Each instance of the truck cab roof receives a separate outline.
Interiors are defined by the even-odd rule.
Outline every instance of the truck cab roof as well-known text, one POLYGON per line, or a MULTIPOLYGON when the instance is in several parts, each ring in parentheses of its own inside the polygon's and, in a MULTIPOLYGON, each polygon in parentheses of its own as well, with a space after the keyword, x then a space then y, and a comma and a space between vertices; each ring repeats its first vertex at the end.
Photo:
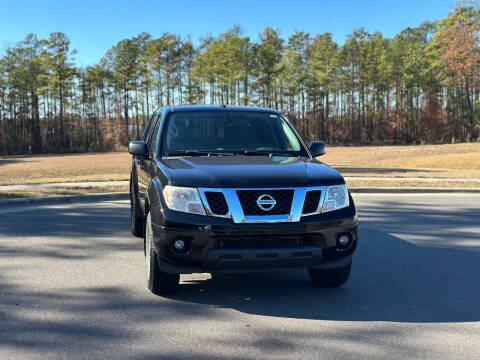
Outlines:
POLYGON ((193 111, 242 111, 279 113, 278 111, 270 108, 266 108, 246 106, 241 106, 219 105, 177 105, 175 106, 169 106, 157 109, 156 111, 160 111, 160 110, 168 112, 179 112, 186 111, 184 112, 193 111))

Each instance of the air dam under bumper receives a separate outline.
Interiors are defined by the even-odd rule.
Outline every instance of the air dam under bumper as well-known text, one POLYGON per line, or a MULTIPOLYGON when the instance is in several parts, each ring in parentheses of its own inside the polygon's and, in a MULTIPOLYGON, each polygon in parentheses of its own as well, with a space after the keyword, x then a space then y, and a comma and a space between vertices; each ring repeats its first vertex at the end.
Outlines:
POLYGON ((178 224, 174 227, 164 227, 153 224, 154 242, 154 247, 158 257, 161 270, 168 273, 230 272, 245 272, 293 268, 331 268, 340 267, 348 264, 356 247, 358 238, 357 229, 357 216, 342 220, 307 223, 265 224, 218 225, 193 226, 189 224, 178 224), (345 251, 337 251, 337 236, 342 233, 350 234, 353 244, 345 251), (186 253, 175 252, 172 245, 176 239, 183 239, 187 245, 186 253))
POLYGON ((306 247, 294 249, 290 248, 256 249, 229 250, 221 249, 211 249, 207 254, 205 262, 205 268, 214 271, 236 270, 240 271, 244 270, 249 271, 281 268, 302 267, 314 267, 322 263, 322 249, 318 247, 306 247))

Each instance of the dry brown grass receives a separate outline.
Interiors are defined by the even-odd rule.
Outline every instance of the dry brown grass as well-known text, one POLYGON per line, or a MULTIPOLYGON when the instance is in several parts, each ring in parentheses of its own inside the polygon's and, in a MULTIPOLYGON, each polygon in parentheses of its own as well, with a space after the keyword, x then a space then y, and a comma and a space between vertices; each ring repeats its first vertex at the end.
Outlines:
POLYGON ((349 188, 362 187, 374 187, 378 188, 383 187, 407 187, 430 188, 476 188, 480 187, 479 183, 474 181, 470 182, 461 182, 443 181, 429 182, 406 180, 402 180, 390 181, 386 182, 381 180, 363 180, 347 179, 346 182, 349 188))
POLYGON ((474 170, 480 170, 480 152, 476 153, 469 153, 447 154, 431 155, 419 156, 408 159, 401 159, 392 161, 392 164, 397 164, 400 166, 411 168, 436 168, 451 169, 474 170))
MULTIPOLYGON (((353 177, 404 177, 449 178, 480 179, 480 143, 465 143, 461 144, 411 146, 375 146, 353 147, 327 147, 327 155, 321 157, 320 160, 338 169, 344 176, 353 177)), ((30 184, 64 182, 101 181, 128 180, 130 171, 131 157, 127 152, 105 153, 62 155, 0 157, 0 185, 17 184, 30 184)), ((473 186, 479 187, 479 183, 466 183, 436 182, 429 184, 423 182, 401 181, 397 183, 368 180, 349 180, 349 186, 445 186, 449 187, 458 186, 464 187, 473 186)), ((94 190, 68 189, 37 189, 34 194, 58 194, 69 191, 82 192, 88 192, 94 190)))
POLYGON ((127 152, 120 153, 105 153, 39 156, 24 156, 0 157, 0 185, 19 184, 31 184, 65 182, 129 180, 130 175, 131 157, 127 152))
MULTIPOLYGON (((480 155, 480 143, 463 143, 459 144, 427 145, 397 146, 370 146, 348 147, 327 147, 327 154, 322 157, 322 161, 331 162, 336 165, 351 165, 358 166, 361 164, 367 165, 372 164, 372 165, 399 166, 403 166, 401 161, 424 156, 433 156, 453 154, 475 154, 480 155)), ((441 167, 441 162, 437 162, 434 167, 441 167)), ((477 163, 480 162, 480 156, 477 163)))
POLYGON ((327 155, 321 157, 320 160, 338 169, 346 176, 407 177, 446 178, 480 179, 480 143, 465 143, 463 144, 429 145, 407 146, 376 146, 354 147, 327 147, 327 155))
POLYGON ((91 193, 123 192, 128 192, 129 188, 128 186, 100 186, 102 187, 82 188, 47 188, 27 190, 0 191, 0 199, 18 198, 47 196, 60 195, 84 194, 91 193))

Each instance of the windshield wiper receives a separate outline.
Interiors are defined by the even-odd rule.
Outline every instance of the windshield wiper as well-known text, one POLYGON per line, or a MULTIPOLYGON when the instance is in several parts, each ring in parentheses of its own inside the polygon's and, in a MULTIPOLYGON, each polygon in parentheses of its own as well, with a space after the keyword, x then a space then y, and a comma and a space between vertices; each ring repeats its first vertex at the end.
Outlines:
POLYGON ((231 156, 235 155, 234 153, 224 152, 204 151, 190 150, 187 150, 183 151, 169 153, 168 152, 167 157, 176 156, 231 156))
POLYGON ((244 150, 231 152, 211 151, 186 150, 185 150, 184 151, 180 151, 169 153, 165 157, 188 156, 233 156, 237 155, 252 156, 284 156, 288 157, 293 156, 297 156, 291 154, 279 152, 266 151, 254 150, 244 150))
POLYGON ((291 155, 279 152, 266 151, 252 150, 245 150, 239 153, 239 154, 247 156, 291 156, 291 155))

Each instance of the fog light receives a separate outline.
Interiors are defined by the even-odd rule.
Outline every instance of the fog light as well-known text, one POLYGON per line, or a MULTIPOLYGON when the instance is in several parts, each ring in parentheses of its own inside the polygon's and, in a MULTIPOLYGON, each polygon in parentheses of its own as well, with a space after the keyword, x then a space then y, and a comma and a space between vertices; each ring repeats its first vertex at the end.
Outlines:
POLYGON ((349 237, 345 235, 341 235, 343 236, 340 236, 338 242, 340 246, 344 247, 348 245, 349 241, 349 237))
POLYGON ((339 233, 341 234, 337 234, 337 250, 340 251, 344 251, 349 250, 353 243, 351 234, 347 233, 339 233))
POLYGON ((174 246, 175 250, 179 251, 183 251, 185 248, 185 242, 183 240, 179 239, 174 242, 174 246))

